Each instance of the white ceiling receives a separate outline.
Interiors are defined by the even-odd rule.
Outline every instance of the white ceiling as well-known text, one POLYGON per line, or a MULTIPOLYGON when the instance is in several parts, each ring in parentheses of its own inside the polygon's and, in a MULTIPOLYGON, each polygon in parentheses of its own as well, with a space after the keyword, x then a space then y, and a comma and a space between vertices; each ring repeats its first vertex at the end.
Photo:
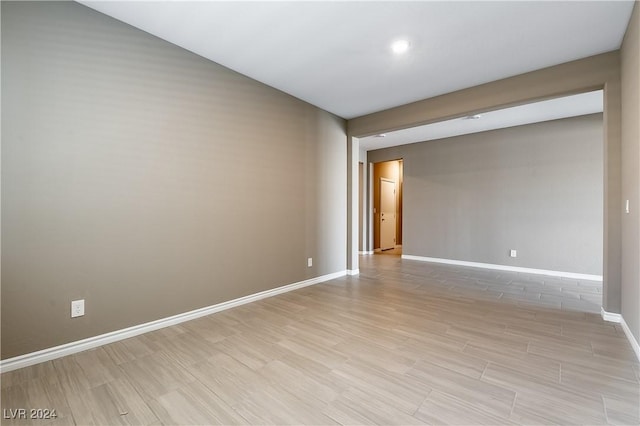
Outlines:
POLYGON ((382 137, 378 135, 359 139, 361 149, 370 150, 461 135, 546 121, 602 112, 603 108, 603 92, 599 90, 591 92, 544 101, 483 113, 476 119, 470 119, 466 117, 449 120, 387 133, 382 137))
POLYGON ((272 1, 82 1, 81 3, 347 119, 545 67, 609 51, 619 48, 633 8, 633 1, 501 1, 495 2, 473 1, 358 1, 354 2, 336 1, 296 2, 272 1), (393 56, 389 44, 399 38, 407 38, 412 45, 405 56, 393 56))

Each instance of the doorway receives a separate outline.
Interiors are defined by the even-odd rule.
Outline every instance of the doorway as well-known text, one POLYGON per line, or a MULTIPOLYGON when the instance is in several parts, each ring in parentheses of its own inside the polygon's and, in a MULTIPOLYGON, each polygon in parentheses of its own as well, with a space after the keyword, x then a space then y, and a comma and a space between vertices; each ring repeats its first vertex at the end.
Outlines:
POLYGON ((373 206, 374 252, 388 254, 401 255, 402 239, 402 197, 403 175, 403 159, 397 159, 373 164, 373 206))

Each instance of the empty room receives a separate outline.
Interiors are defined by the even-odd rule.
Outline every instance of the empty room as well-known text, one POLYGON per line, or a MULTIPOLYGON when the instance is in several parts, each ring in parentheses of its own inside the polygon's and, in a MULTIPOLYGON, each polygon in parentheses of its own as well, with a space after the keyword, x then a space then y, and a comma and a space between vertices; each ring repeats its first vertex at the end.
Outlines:
POLYGON ((636 1, 357 1, 1 1, 1 350, 0 369, 2 425, 412 424, 640 424, 640 4, 636 1))

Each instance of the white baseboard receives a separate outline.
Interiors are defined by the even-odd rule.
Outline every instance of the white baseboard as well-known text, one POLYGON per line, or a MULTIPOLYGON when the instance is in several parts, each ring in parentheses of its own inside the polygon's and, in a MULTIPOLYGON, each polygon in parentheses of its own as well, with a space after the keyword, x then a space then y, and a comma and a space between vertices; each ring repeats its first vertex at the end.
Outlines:
POLYGON ((374 254, 374 251, 359 251, 359 254, 362 255, 369 255, 374 254))
POLYGON ((623 317, 621 317, 621 321, 620 323, 624 332, 632 347, 635 353, 638 360, 639 362, 640 360, 640 345, 633 335, 630 329, 625 321, 623 317))
POLYGON ((610 322, 616 323, 620 323, 623 330, 629 342, 633 349, 638 360, 640 361, 640 345, 633 335, 630 329, 621 314, 613 313, 608 312, 601 308, 601 315, 604 320, 610 322))
POLYGON ((605 311, 603 307, 601 307, 601 316, 606 322, 621 323, 622 321, 622 316, 619 314, 605 311))
POLYGON ((235 307, 298 289, 347 275, 347 271, 337 272, 275 288, 239 298, 165 318, 96 336, 85 339, 6 359, 0 361, 0 372, 2 373, 55 359, 132 337, 149 332, 181 323, 235 307))
POLYGON ((355 269, 353 270, 348 270, 346 271, 347 275, 358 275, 360 273, 359 269, 355 269))
POLYGON ((596 275, 558 271, 538 269, 504 265, 482 263, 447 259, 435 258, 402 254, 402 259, 423 261, 426 262, 439 263, 455 265, 507 271, 546 275, 558 277, 568 278, 593 281, 602 281, 602 275, 596 275))

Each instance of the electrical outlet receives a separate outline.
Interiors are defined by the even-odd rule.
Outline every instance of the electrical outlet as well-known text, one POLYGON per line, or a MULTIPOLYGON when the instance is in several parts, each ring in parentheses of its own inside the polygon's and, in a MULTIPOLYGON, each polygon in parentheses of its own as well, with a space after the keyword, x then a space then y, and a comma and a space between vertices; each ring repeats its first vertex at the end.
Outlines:
POLYGON ((81 316, 84 316, 85 312, 85 301, 86 300, 82 299, 80 300, 76 300, 71 302, 71 317, 73 318, 81 316))
POLYGON ((310 258, 308 258, 307 265, 308 267, 312 267, 313 265, 313 260, 310 256, 310 258))
POLYGON ((517 257, 517 250, 511 249, 510 252, 510 257, 515 258, 517 257))

